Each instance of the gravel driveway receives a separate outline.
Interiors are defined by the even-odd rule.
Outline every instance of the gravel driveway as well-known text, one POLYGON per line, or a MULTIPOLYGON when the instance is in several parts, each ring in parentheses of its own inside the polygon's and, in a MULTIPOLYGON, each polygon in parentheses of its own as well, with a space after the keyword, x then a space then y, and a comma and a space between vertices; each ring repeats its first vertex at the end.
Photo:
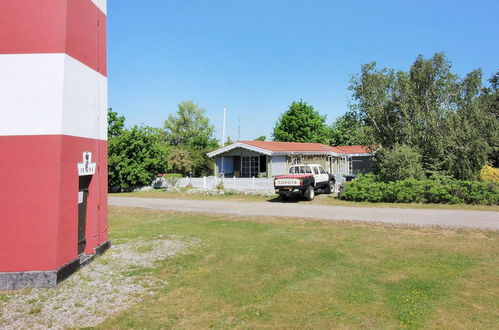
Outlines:
POLYGON ((157 239, 137 240, 130 240, 125 243, 113 245, 111 249, 88 265, 54 288, 29 289, 3 292, 3 299, 0 299, 0 329, 5 330, 16 329, 45 329, 50 328, 61 329, 87 327, 92 327, 98 325, 111 315, 127 309, 130 305, 155 292, 169 284, 145 273, 139 276, 141 268, 154 268, 157 261, 163 260, 188 251, 189 248, 201 244, 198 240, 172 236, 166 237, 159 235, 157 239))
POLYGON ((485 211, 450 210, 409 209, 391 208, 373 208, 334 206, 314 205, 303 203, 257 202, 211 201, 201 200, 190 200, 149 198, 119 197, 111 196, 108 204, 117 206, 138 207, 158 210, 226 214, 245 216, 267 216, 308 218, 338 221, 339 220, 346 220, 427 226, 437 225, 438 226, 472 228, 499 230, 499 212, 485 211))

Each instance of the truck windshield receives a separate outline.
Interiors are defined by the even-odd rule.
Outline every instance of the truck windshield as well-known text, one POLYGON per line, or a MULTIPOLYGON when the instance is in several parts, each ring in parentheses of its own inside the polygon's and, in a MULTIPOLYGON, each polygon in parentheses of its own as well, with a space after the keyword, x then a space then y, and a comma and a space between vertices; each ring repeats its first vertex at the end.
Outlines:
POLYGON ((311 170, 312 169, 308 166, 294 166, 290 168, 289 173, 292 174, 308 174, 312 173, 311 170))

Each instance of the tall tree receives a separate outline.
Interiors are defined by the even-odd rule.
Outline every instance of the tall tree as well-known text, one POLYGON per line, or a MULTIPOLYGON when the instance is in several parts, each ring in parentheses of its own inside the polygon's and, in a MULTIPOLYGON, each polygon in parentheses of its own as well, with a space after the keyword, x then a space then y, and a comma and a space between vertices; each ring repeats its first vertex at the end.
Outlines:
POLYGON ((493 167, 499 168, 499 128, 497 128, 499 121, 499 72, 494 73, 489 80, 490 88, 485 88, 482 94, 481 102, 484 110, 492 119, 489 123, 493 127, 488 129, 487 131, 489 134, 489 140, 492 141, 492 150, 489 156, 489 162, 493 167), (493 123, 496 123, 495 130, 493 123))
POLYGON ((264 135, 258 137, 253 141, 265 141, 266 140, 266 136, 262 136, 264 135))
POLYGON ((362 144, 364 142, 363 133, 364 127, 362 120, 359 116, 355 111, 349 111, 335 120, 331 126, 331 145, 336 146, 345 146, 362 144))
POLYGON ((353 93, 354 102, 351 107, 366 124, 364 140, 366 144, 379 144, 389 149, 396 145, 407 145, 420 153, 423 167, 426 172, 444 172, 457 178, 468 179, 475 177, 490 153, 493 136, 488 130, 496 130, 497 123, 484 108, 482 101, 487 93, 481 86, 482 76, 480 69, 470 73, 463 79, 451 71, 451 63, 443 54, 437 53, 430 60, 419 55, 408 72, 384 68, 378 70, 375 62, 362 66, 360 75, 353 77, 350 87, 353 93))
POLYGON ((321 115, 310 105, 302 101, 297 102, 293 102, 287 111, 281 115, 275 125, 273 132, 273 137, 274 141, 287 142, 296 142, 329 143, 329 129, 326 123, 326 116, 321 115))
POLYGON ((108 137, 110 138, 115 137, 119 135, 123 132, 125 120, 125 116, 118 116, 118 113, 113 111, 111 107, 108 110, 108 137))
POLYGON ((164 124, 163 130, 165 139, 168 144, 172 146, 187 146, 194 149, 203 149, 212 147, 217 145, 216 139, 213 138, 214 128, 210 123, 209 120, 205 115, 205 110, 191 101, 183 101, 178 106, 177 114, 170 114, 164 124))

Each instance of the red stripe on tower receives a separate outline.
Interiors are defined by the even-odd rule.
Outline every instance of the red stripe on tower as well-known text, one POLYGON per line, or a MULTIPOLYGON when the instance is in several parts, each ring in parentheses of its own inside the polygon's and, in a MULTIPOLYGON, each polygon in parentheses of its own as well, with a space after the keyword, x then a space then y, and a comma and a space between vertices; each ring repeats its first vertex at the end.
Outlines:
POLYGON ((106 47, 106 28, 107 22, 106 15, 90 0, 48 0, 44 1, 36 0, 29 1, 9 0, 1 0, 0 5, 0 29, 1 33, 0 54, 22 54, 65 53, 106 76, 107 72, 106 47))
POLYGON ((3 94, 0 100, 0 158, 2 165, 0 172, 0 209, 2 213, 0 220, 0 290, 30 286, 52 286, 79 267, 81 256, 94 255, 108 246, 107 191, 107 85, 106 28, 105 0, 1 0, 0 5, 0 88, 3 94))

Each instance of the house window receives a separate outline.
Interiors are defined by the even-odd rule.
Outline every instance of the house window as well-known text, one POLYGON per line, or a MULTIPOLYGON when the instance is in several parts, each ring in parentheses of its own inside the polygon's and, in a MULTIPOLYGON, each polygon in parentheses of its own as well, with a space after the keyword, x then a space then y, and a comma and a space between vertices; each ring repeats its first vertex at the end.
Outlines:
POLYGON ((257 156, 245 156, 241 157, 241 177, 254 177, 258 176, 259 170, 259 157, 257 156))
POLYGON ((295 159, 295 163, 296 165, 301 164, 302 158, 301 160, 301 156, 297 156, 295 159))

